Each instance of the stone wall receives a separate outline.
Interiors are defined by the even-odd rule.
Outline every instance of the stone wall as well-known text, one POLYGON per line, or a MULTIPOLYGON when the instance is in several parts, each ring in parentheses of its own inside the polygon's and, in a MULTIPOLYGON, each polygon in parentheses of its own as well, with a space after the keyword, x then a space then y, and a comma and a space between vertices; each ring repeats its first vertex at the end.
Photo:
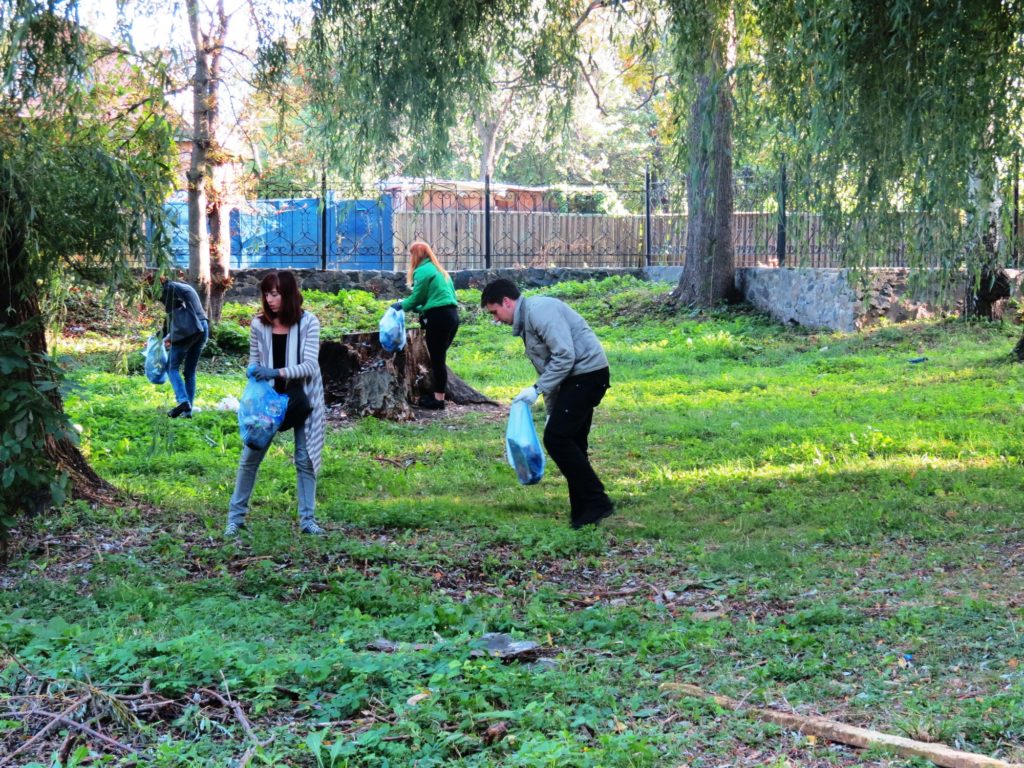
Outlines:
POLYGON ((922 318, 953 311, 963 299, 963 285, 947 285, 944 290, 933 280, 917 287, 910 285, 910 272, 906 269, 883 268, 857 272, 847 269, 799 268, 746 268, 736 270, 736 285, 747 302, 785 323, 842 331, 854 331, 886 318, 895 322, 922 318))
MULTIPOLYGON (((912 287, 909 270, 888 268, 861 271, 815 268, 738 268, 735 275, 736 286, 747 302, 784 323, 843 331, 854 331, 886 318, 895 322, 926 317, 956 310, 963 299, 963 284, 949 285, 943 291, 934 281, 922 287, 912 287)), ((617 275, 630 275, 638 279, 673 283, 678 281, 682 267, 652 267, 648 268, 546 268, 453 271, 452 276, 457 288, 481 288, 489 281, 502 276, 511 279, 523 288, 540 288, 564 281, 598 280, 617 275)), ((330 292, 353 289, 365 290, 382 299, 398 299, 408 294, 403 271, 339 271, 295 270, 303 289, 330 292)), ((255 301, 259 282, 268 270, 243 270, 233 273, 234 283, 226 296, 229 301, 245 302, 255 301)), ((1013 273, 1014 284, 1019 287, 1021 273, 1013 273)))
MULTIPOLYGON (((630 275, 640 279, 647 279, 644 270, 639 268, 578 268, 530 268, 526 269, 460 270, 451 273, 456 289, 481 288, 493 279, 504 277, 511 279, 523 288, 535 288, 549 286, 559 282, 597 280, 616 275, 630 275)), ((318 290, 330 293, 354 289, 367 291, 382 299, 397 299, 408 295, 405 272, 363 270, 341 271, 294 270, 304 290, 318 290)), ((260 279, 270 270, 240 270, 232 274, 233 284, 226 295, 226 300, 236 302, 256 301, 260 279)))

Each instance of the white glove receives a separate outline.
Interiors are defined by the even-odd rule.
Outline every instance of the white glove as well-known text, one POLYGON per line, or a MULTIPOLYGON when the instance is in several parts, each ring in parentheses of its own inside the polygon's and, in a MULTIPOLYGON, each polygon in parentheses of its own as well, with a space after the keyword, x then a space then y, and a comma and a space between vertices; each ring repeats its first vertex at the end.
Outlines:
POLYGON ((521 390, 521 391, 513 400, 513 402, 521 400, 532 406, 538 400, 539 393, 535 385, 531 385, 521 390))

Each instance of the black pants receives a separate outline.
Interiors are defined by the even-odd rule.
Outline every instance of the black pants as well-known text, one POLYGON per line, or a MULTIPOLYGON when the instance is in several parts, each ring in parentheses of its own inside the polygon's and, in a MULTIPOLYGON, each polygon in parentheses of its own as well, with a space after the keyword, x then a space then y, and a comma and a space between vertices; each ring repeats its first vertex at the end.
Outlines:
POLYGON ((578 524, 591 523, 613 507, 606 493, 602 483, 591 466, 588 455, 588 440, 594 409, 601 402, 609 384, 609 369, 604 369, 567 378, 561 384, 544 431, 544 444, 549 455, 566 478, 568 486, 572 522, 578 524))
POLYGON ((425 340, 431 363, 433 384, 433 392, 444 394, 448 379, 446 362, 447 352, 455 337, 459 326, 459 319, 457 307, 452 305, 428 309, 420 318, 425 331, 425 340))

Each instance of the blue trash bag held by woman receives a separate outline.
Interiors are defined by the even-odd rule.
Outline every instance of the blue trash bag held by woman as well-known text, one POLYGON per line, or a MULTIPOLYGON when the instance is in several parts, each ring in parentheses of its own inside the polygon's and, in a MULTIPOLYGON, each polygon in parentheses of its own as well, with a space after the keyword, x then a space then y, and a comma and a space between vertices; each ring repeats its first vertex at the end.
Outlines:
POLYGON ((168 376, 167 371, 168 355, 161 337, 152 334, 147 343, 145 353, 145 373, 149 381, 154 384, 161 384, 167 381, 168 376))
POLYGON ((284 419, 287 408, 288 396, 275 391, 271 382, 250 378, 243 392, 239 403, 238 418, 242 441, 248 447, 254 450, 262 450, 269 445, 284 419))
POLYGON ((404 349, 406 341, 405 316, 404 311, 390 306, 379 322, 379 333, 381 346, 388 352, 400 351, 404 349))
POLYGON ((517 400, 512 403, 506 433, 506 446, 508 463, 515 469, 519 482, 524 485, 531 485, 539 482, 544 477, 545 459, 533 420, 530 405, 524 401, 517 400))

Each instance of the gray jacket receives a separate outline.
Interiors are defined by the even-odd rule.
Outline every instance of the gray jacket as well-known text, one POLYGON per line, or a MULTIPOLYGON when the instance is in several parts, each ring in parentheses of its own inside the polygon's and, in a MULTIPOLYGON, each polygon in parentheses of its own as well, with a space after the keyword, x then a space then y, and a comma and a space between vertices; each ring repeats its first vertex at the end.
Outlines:
POLYGON ((553 402, 560 384, 568 377, 600 370, 608 367, 607 357, 595 333, 579 314, 562 301, 551 297, 536 296, 517 300, 512 323, 513 335, 523 337, 526 353, 540 375, 535 385, 547 403, 553 402))

